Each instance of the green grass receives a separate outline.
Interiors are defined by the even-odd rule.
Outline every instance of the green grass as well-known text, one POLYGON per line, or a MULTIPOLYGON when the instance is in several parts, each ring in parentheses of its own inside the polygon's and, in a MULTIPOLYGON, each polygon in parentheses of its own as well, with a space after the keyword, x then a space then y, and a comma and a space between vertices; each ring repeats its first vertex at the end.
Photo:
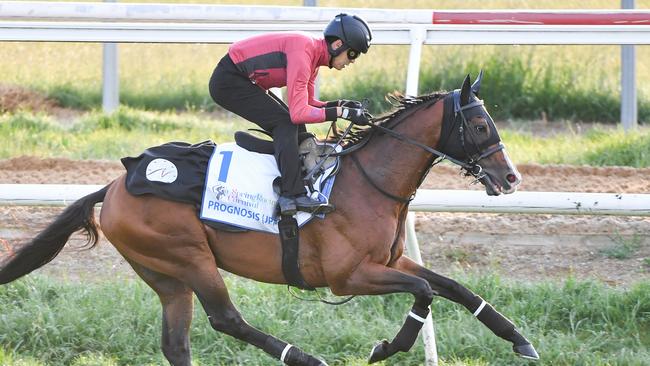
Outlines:
MULTIPOLYGON (((618 122, 620 113, 619 75, 620 71, 616 58, 618 53, 614 45, 588 48, 584 46, 553 46, 474 46, 470 48, 457 46, 427 46, 423 54, 420 78, 420 94, 458 88, 467 72, 476 77, 480 69, 486 70, 481 96, 490 103, 490 111, 497 120, 516 119, 535 119, 613 122, 618 122), (574 59, 585 54, 610 55, 606 57, 588 58, 589 73, 585 73, 585 65, 572 63, 574 59)), ((225 51, 224 45, 133 45, 120 45, 120 60, 124 60, 120 70, 120 100, 123 105, 145 110, 183 110, 194 109, 210 111, 218 109, 207 93, 207 84, 215 64, 225 51)), ((91 44, 52 44, 43 43, 20 47, 16 44, 2 44, 8 53, 25 54, 37 53, 36 59, 45 59, 44 64, 26 74, 19 70, 25 69, 20 57, 0 61, 0 75, 4 83, 20 85, 43 92, 65 107, 88 110, 99 108, 101 104, 101 47, 91 44), (83 54, 84 65, 77 65, 79 57, 71 57, 77 52, 83 54)), ((408 49, 404 46, 377 46, 372 49, 374 59, 385 60, 380 64, 362 58, 349 70, 340 73, 324 69, 321 73, 321 100, 330 100, 342 98, 369 99, 371 112, 378 113, 385 111, 389 106, 382 101, 388 92, 404 90, 408 49)), ((650 93, 644 81, 643 70, 639 70, 639 121, 644 122, 650 120, 650 93)), ((642 48, 638 50, 640 60, 650 55, 650 51, 642 48)))
POLYGON ((63 126, 48 116, 23 113, 0 115, 0 139, 4 142, 0 149, 0 155, 4 158, 13 156, 28 155, 47 157, 64 157, 80 159, 116 159, 131 154, 138 154, 145 148, 166 142, 183 140, 197 142, 209 139, 221 142, 233 135, 236 125, 231 121, 216 121, 193 114, 176 115, 172 113, 156 113, 123 108, 114 114, 109 116, 96 112, 81 117, 77 123, 70 126, 63 126))
MULTIPOLYGON (((159 349, 160 309, 157 298, 142 282, 78 284, 61 283, 34 276, 0 288, 0 350, 0 364, 9 366, 24 365, 165 365, 159 349)), ((650 365, 650 282, 639 283, 628 289, 617 289, 593 282, 580 282, 570 279, 562 284, 547 283, 529 284, 503 282, 495 274, 479 277, 461 276, 461 282, 490 301, 499 310, 510 317, 535 344, 542 357, 541 365, 650 365)), ((345 305, 337 307, 300 301, 290 296, 284 287, 269 285, 228 277, 227 281, 234 302, 248 321, 258 327, 327 360, 331 365, 364 365, 367 353, 377 340, 394 337, 412 301, 408 294, 377 297, 360 297, 345 305)), ((443 300, 436 300, 433 305, 438 347, 442 365, 527 365, 512 354, 508 343, 494 336, 466 311, 459 306, 443 300)), ((195 365, 267 365, 273 363, 263 352, 213 331, 197 303, 191 335, 195 365)), ((385 364, 406 365, 423 364, 423 348, 419 340, 411 352, 398 354, 385 364)))
POLYGON ((507 129, 499 131, 503 141, 507 147, 508 153, 514 162, 521 163, 560 164, 600 166, 627 166, 639 168, 650 166, 650 131, 646 128, 630 133, 626 133, 620 128, 615 129, 600 127, 581 133, 573 133, 553 134, 549 136, 538 136, 530 132, 520 131, 507 129))
MULTIPOLYGON (((9 158, 24 155, 44 157, 63 157, 75 159, 108 159, 115 160, 128 155, 136 155, 148 147, 171 141, 185 141, 194 143, 209 139, 218 142, 232 141, 234 131, 255 127, 239 118, 196 112, 179 114, 172 112, 150 112, 123 107, 110 116, 96 111, 81 115, 75 123, 62 123, 53 117, 25 112, 0 115, 0 158, 9 158)), ((511 157, 517 163, 566 164, 577 165, 650 167, 650 130, 646 127, 630 134, 615 128, 605 127, 595 128, 583 133, 573 132, 540 136, 523 128, 502 128, 500 133, 511 157)), ((321 136, 325 135, 328 125, 322 124, 308 127, 321 136)))
MULTIPOLYGON (((463 77, 468 73, 475 77, 482 68, 485 73, 480 96, 485 99, 490 108, 490 112, 496 120, 525 119, 559 121, 563 120, 616 123, 620 120, 619 67, 615 61, 608 58, 587 58, 587 69, 581 64, 574 64, 573 58, 596 51, 609 55, 619 55, 614 45, 598 50, 584 46, 485 46, 462 47, 458 46, 432 46, 424 50, 420 76, 420 93, 459 88, 463 77), (583 70, 599 70, 597 75, 587 73, 583 70)), ((341 85, 332 89, 324 88, 323 95, 326 99, 332 99, 339 93, 358 99, 366 97, 373 101, 371 108, 375 111, 384 111, 387 104, 381 104, 386 93, 395 90, 403 91, 404 75, 395 71, 405 67, 405 59, 398 67, 392 59, 386 67, 394 71, 367 69, 344 80, 341 85)), ((639 97, 638 101, 639 121, 650 121, 650 95, 644 87, 639 87, 639 97)))

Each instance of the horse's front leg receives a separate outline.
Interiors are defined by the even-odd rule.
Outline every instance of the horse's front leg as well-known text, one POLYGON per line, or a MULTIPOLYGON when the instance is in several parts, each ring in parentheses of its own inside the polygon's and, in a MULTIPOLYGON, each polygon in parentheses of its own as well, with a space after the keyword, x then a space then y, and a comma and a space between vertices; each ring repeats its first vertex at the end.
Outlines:
POLYGON ((482 298, 452 279, 442 276, 416 263, 408 257, 401 256, 395 263, 393 267, 406 273, 425 279, 436 293, 441 296, 462 305, 466 308, 496 335, 513 343, 513 351, 520 356, 529 359, 537 360, 539 357, 535 349, 527 339, 521 335, 510 320, 497 311, 488 303, 482 298))
POLYGON ((416 276, 407 274, 383 265, 368 262, 362 263, 348 276, 342 276, 330 284, 331 291, 337 295, 379 295, 393 293, 411 293, 415 298, 414 304, 399 332, 391 342, 385 340, 375 346, 372 351, 368 362, 373 363, 386 359, 399 351, 406 352, 410 350, 413 345, 429 311, 429 307, 435 294, 428 282, 416 276))

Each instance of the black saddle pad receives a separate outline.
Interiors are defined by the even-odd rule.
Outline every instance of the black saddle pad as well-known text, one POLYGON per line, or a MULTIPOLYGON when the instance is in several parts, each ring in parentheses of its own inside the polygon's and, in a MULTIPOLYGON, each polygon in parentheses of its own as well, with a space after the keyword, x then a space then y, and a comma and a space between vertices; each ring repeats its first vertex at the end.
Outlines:
POLYGON ((205 180, 206 168, 209 160, 216 145, 211 141, 205 141, 194 145, 183 142, 172 142, 146 149, 142 154, 136 157, 125 157, 120 160, 127 170, 127 176, 126 185, 129 192, 134 195, 153 194, 162 198, 185 203, 197 204, 201 202, 205 180), (166 169, 166 171, 155 171, 155 169, 166 169), (170 182, 169 181, 174 174, 176 178, 170 182))
MULTIPOLYGON (((172 142, 146 149, 142 154, 136 157, 125 157, 120 160, 127 170, 126 187, 128 192, 134 195, 152 194, 163 199, 191 204, 197 207, 197 215, 201 204, 206 177, 206 170, 216 144, 208 140, 195 144, 191 144, 184 142, 172 142)), ((201 220, 205 223, 217 229, 240 232, 245 230, 232 226, 201 220)))

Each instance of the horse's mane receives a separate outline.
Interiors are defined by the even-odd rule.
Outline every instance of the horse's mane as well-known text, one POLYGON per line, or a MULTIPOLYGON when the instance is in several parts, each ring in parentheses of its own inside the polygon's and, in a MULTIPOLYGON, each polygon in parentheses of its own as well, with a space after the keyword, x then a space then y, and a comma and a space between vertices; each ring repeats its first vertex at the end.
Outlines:
MULTIPOLYGON (((402 94, 398 92, 389 93, 385 98, 393 107, 390 111, 376 117, 371 118, 373 123, 390 128, 397 124, 405 117, 409 115, 407 112, 417 107, 430 106, 448 94, 447 92, 436 92, 415 97, 402 94)), ((355 126, 343 140, 344 149, 348 149, 362 142, 367 141, 376 130, 369 127, 361 127, 355 126)))

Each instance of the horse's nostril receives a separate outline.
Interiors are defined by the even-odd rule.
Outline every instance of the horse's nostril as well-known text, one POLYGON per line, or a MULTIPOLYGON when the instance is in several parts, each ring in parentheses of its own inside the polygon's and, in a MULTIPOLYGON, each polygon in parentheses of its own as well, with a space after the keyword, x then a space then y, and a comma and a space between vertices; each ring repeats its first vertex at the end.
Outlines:
POLYGON ((508 174, 506 177, 507 181, 511 183, 514 183, 517 179, 517 177, 513 174, 508 174))

